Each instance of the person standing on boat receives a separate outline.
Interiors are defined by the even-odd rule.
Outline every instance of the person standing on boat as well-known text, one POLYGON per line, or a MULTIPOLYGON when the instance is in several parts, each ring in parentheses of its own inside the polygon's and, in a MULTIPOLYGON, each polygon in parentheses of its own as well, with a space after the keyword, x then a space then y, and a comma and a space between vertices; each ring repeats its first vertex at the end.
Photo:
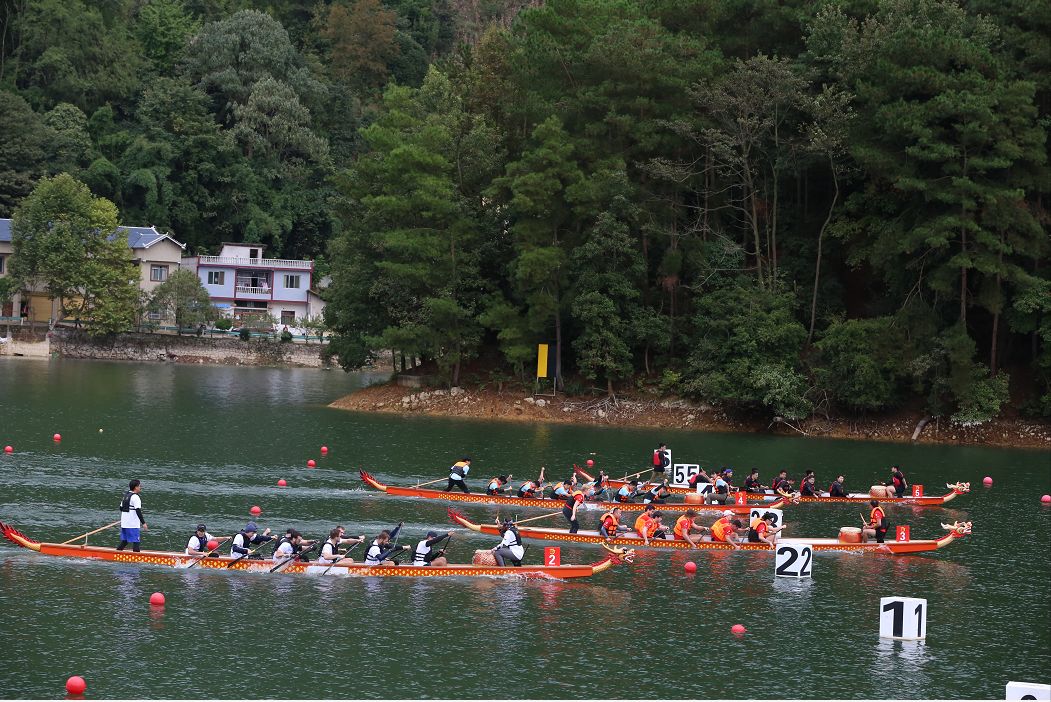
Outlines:
POLYGON ((841 475, 829 486, 829 497, 847 497, 847 493, 845 489, 845 479, 843 475, 841 475))
POLYGON ((411 548, 406 545, 400 546, 394 545, 390 545, 390 532, 384 529, 377 537, 367 551, 365 561, 365 565, 378 566, 393 566, 398 564, 389 558, 399 551, 407 551, 411 548))
POLYGON ((435 531, 428 531, 425 539, 420 541, 416 546, 414 551, 412 564, 415 566, 433 566, 438 567, 448 565, 444 549, 435 550, 434 547, 451 536, 450 532, 440 535, 435 531))
POLYGON ((673 533, 676 540, 685 540, 692 546, 697 546, 701 539, 701 534, 705 531, 710 531, 709 528, 697 523, 697 513, 694 509, 689 509, 676 520, 673 529, 673 533), (695 538, 690 534, 697 531, 698 536, 695 538))
MULTIPOLYGON (((344 531, 342 527, 337 526, 331 530, 329 538, 322 544, 317 563, 319 565, 329 565, 337 561, 347 559, 344 555, 339 553, 338 549, 340 545, 349 543, 356 544, 364 542, 364 534, 357 538, 344 538, 344 531)), ((352 558, 347 561, 353 563, 352 558)))
POLYGON ((471 460, 469 457, 465 457, 451 466, 449 475, 447 488, 445 489, 446 493, 456 488, 461 490, 465 493, 470 493, 464 481, 469 472, 471 460))
POLYGON ((745 478, 743 485, 746 492, 752 494, 762 494, 766 488, 761 482, 759 478, 759 471, 757 468, 753 468, 748 477, 745 478))
POLYGON ((216 538, 206 532, 206 525, 202 523, 197 525, 195 532, 189 537, 185 551, 185 555, 198 556, 205 556, 210 550, 207 546, 208 542, 216 538))
POLYGON ((654 482, 664 479, 666 470, 670 464, 670 452, 665 443, 660 443, 653 453, 653 467, 650 482, 654 482))
POLYGON ((486 492, 487 495, 499 496, 503 496, 505 492, 509 489, 508 485, 512 477, 511 475, 505 476, 500 475, 492 478, 487 485, 486 492))
POLYGON ((637 479, 633 479, 621 487, 616 494, 616 501, 622 503, 629 503, 640 494, 639 487, 639 482, 637 479))
POLYGON ((891 467, 891 481, 886 484, 889 486, 894 488, 896 498, 903 498, 908 487, 907 481, 899 466, 896 465, 891 467))
POLYGON ((134 479, 129 482, 129 489, 124 493, 120 506, 120 542, 116 550, 121 551, 130 543, 134 552, 140 552, 140 530, 147 530, 148 526, 143 515, 140 493, 142 488, 140 480, 134 479))
POLYGON ((884 543, 888 527, 885 513, 877 500, 873 499, 870 503, 871 508, 869 521, 866 523, 863 517, 862 539, 866 543, 873 536, 878 543, 884 543))
POLYGON ((250 554, 250 547, 254 545, 257 546, 270 541, 275 538, 269 535, 271 530, 268 528, 261 534, 258 533, 258 528, 255 522, 248 522, 243 530, 234 536, 231 542, 231 556, 239 558, 244 557, 262 558, 255 554, 250 554))
POLYGON ((498 566, 504 567, 506 558, 514 567, 521 567, 524 554, 524 548, 517 528, 512 520, 508 519, 502 523, 502 541, 498 546, 492 549, 493 554, 498 566))
POLYGON ((518 497, 523 498, 542 498, 544 489, 544 467, 541 467, 537 481, 528 480, 521 485, 518 490, 518 497))
POLYGON ((563 515, 568 521, 570 526, 569 533, 574 534, 578 532, 579 528, 579 522, 577 516, 578 509, 580 509, 584 502, 584 496, 582 491, 576 489, 566 501, 562 511, 563 515))

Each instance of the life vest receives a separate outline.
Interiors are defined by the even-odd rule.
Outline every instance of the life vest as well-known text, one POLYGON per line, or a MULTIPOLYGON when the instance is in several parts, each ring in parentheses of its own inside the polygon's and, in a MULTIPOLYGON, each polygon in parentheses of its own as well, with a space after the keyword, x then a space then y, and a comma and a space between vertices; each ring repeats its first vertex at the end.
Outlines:
POLYGON ((120 505, 120 511, 125 513, 130 512, 130 502, 131 498, 134 493, 130 490, 126 490, 122 498, 120 505))
POLYGON ((624 485, 619 489, 617 493, 616 498, 618 502, 625 503, 629 502, 632 494, 632 490, 628 485, 624 485))
POLYGON ((205 552, 209 551, 207 544, 208 540, 207 536, 203 537, 197 536, 196 531, 191 534, 191 539, 197 539, 199 545, 194 549, 200 551, 205 552))
POLYGON ((683 514, 677 519, 673 529, 673 532, 676 538, 683 539, 685 538, 684 534, 690 530, 692 523, 692 519, 683 514))
POLYGON ((725 495, 729 493, 729 485, 724 478, 717 478, 715 488, 716 493, 725 495))
POLYGON ((281 546, 286 543, 290 545, 292 549, 290 558, 300 551, 303 548, 292 543, 292 541, 287 537, 282 537, 275 542, 273 554, 276 557, 281 546))
POLYGON ((634 529, 640 536, 644 534, 649 525, 653 521, 648 513, 644 512, 634 521, 634 529))
POLYGON ((728 517, 721 517, 712 525, 712 537, 714 541, 726 542, 728 533, 732 527, 728 517))
POLYGON ((380 565, 381 561, 380 556, 384 554, 385 551, 389 549, 389 546, 381 546, 374 540, 367 552, 365 561, 366 565, 380 565))
POLYGON ((463 461, 458 461, 451 466, 450 471, 451 473, 450 478, 454 474, 463 479, 469 471, 469 465, 463 461))
POLYGON ((327 540, 321 545, 319 558, 321 558, 331 562, 340 556, 338 553, 338 544, 332 544, 331 540, 327 540), (325 550, 327 546, 329 548, 329 552, 327 556, 325 550))
POLYGON ((237 551, 236 549, 240 548, 246 551, 252 543, 252 539, 248 537, 247 533, 243 529, 233 537, 231 544, 231 555, 245 555, 245 554, 237 551))
POLYGON ((847 495, 842 485, 838 481, 834 481, 829 488, 829 493, 831 497, 843 497, 847 495))
POLYGON ((764 520, 758 519, 759 520, 754 520, 749 530, 748 538, 749 542, 756 543, 761 541, 760 536, 768 530, 768 526, 764 520))
POLYGON ((653 453, 653 462, 652 462, 654 466, 662 466, 663 456, 661 449, 656 449, 653 453))
POLYGON ((412 565, 421 565, 426 566, 430 563, 427 557, 432 553, 432 547, 427 545, 428 540, 424 539, 418 543, 414 551, 412 565))
POLYGON ((584 503, 584 495, 582 491, 577 490, 572 493, 572 499, 579 503, 584 503))
POLYGON ((813 487, 810 483, 806 482, 801 487, 800 491, 802 495, 807 496, 816 496, 816 493, 813 487))
POLYGON ((895 487, 898 487, 903 483, 904 476, 900 471, 892 474, 892 482, 895 487))
POLYGON ((606 512, 600 516, 600 531, 605 535, 612 537, 617 536, 617 528, 619 524, 619 521, 612 512, 606 512), (605 524, 607 519, 611 520, 612 524, 608 526, 605 524))
POLYGON ((754 479, 749 476, 744 482, 744 487, 747 493, 748 492, 756 493, 760 492, 760 488, 761 482, 758 478, 754 479))
POLYGON ((503 484, 497 477, 493 477, 487 485, 487 494, 499 494, 502 492, 503 484))
POLYGON ((507 532, 511 532, 514 537, 514 542, 508 546, 522 546, 521 538, 518 529, 513 526, 508 529, 504 530, 502 536, 506 541, 506 536, 507 532))
POLYGON ((521 485, 518 492, 519 496, 524 497, 533 497, 539 486, 535 481, 527 481, 521 485))
POLYGON ((874 507, 870 513, 870 523, 875 525, 876 530, 884 528, 885 513, 883 511, 881 507, 874 507), (878 513, 879 518, 877 521, 877 514, 878 513))
POLYGON ((568 495, 569 491, 568 487, 564 481, 554 484, 553 489, 554 494, 561 495, 568 495))

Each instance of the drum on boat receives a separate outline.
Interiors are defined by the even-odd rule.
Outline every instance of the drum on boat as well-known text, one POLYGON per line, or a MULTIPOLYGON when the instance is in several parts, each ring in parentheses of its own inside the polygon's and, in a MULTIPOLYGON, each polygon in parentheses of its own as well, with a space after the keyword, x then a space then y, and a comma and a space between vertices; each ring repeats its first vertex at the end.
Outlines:
POLYGON ((684 500, 686 504, 704 504, 704 495, 697 493, 687 493, 684 500))
POLYGON ((494 554, 491 550, 485 549, 487 550, 476 550, 472 559, 472 563, 475 565, 492 566, 496 566, 497 564, 494 554))
POLYGON ((838 539, 840 543, 861 543, 862 539, 862 532, 861 528, 855 527, 842 527, 840 530, 838 539))
POLYGON ((884 498, 888 497, 888 491, 886 485, 873 485, 870 489, 870 496, 873 498, 884 498))

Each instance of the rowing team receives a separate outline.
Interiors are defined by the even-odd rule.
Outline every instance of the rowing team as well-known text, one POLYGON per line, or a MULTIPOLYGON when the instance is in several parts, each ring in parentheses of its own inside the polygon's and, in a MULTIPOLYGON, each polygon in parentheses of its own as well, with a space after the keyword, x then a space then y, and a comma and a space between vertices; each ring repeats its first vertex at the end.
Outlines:
MULTIPOLYGON (((331 565, 342 561, 354 563, 348 554, 358 545, 366 542, 365 535, 347 537, 345 527, 337 526, 331 530, 328 539, 323 541, 305 539, 299 531, 289 528, 281 538, 273 537, 269 528, 260 532, 256 522, 248 522, 245 527, 232 537, 216 537, 208 533, 205 524, 199 524, 187 543, 185 554, 190 556, 215 557, 222 542, 230 540, 230 555, 238 559, 263 559, 262 555, 256 552, 272 541, 274 549, 271 558, 277 564, 294 561, 308 561, 310 552, 318 550, 317 565, 331 565), (350 545, 341 553, 340 547, 350 545)), ((451 538, 451 532, 440 534, 431 530, 413 549, 407 545, 397 545, 397 539, 402 523, 393 529, 381 531, 367 548, 364 563, 368 565, 397 565, 395 558, 405 551, 412 550, 412 564, 416 566, 446 566, 445 550, 436 547, 451 538)))
POLYGON ((774 546, 778 534, 785 526, 776 526, 777 514, 768 511, 751 519, 747 525, 730 510, 723 511, 720 517, 710 526, 702 524, 697 512, 690 509, 677 518, 670 530, 663 522, 664 515, 650 504, 637 518, 631 528, 621 522, 622 512, 619 507, 602 514, 598 533, 608 539, 613 539, 619 536, 630 536, 629 532, 634 531, 647 547, 651 540, 681 540, 695 546, 704 541, 729 543, 734 549, 740 549, 736 542, 764 543, 774 546))
MULTIPOLYGON (((595 480, 580 483, 574 473, 565 480, 549 485, 545 482, 545 469, 542 467, 536 480, 526 480, 519 484, 515 493, 512 475, 493 476, 486 484, 485 495, 545 499, 567 499, 576 496, 583 500, 601 500, 605 497, 608 501, 630 502, 639 498, 646 502, 660 502, 671 495, 667 481, 639 488, 639 480, 633 480, 616 491, 612 489, 609 476, 601 470, 595 480), (545 494, 547 490, 551 491, 550 496, 545 494)), ((466 483, 466 477, 470 469, 471 458, 466 457, 451 466, 446 492, 458 489, 470 495, 466 483)))

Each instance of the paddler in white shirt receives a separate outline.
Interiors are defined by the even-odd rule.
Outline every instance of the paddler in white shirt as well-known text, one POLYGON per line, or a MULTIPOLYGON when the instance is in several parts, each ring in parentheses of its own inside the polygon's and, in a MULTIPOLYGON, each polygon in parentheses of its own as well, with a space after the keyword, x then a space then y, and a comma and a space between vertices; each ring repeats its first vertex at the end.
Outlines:
POLYGON ((522 559, 524 555, 524 548, 517 528, 512 520, 508 519, 502 523, 502 542, 492 550, 498 566, 505 566, 504 559, 510 560, 513 566, 518 567, 522 565, 522 559))

